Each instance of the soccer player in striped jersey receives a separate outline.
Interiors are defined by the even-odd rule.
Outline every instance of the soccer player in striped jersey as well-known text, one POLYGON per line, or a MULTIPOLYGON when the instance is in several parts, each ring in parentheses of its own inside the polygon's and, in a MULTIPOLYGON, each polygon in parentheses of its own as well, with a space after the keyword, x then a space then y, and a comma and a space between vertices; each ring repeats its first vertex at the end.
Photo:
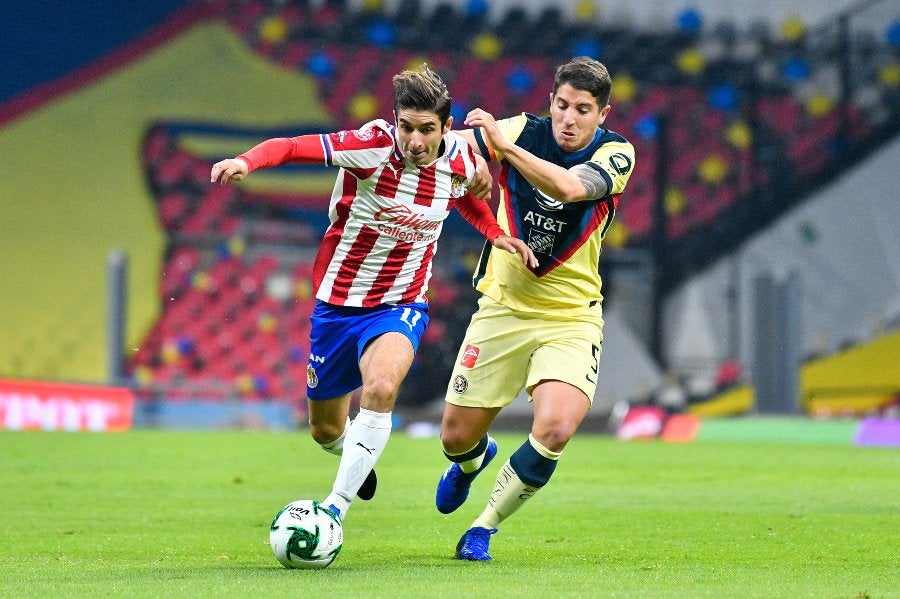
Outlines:
POLYGON ((236 157, 214 164, 210 181, 240 180, 256 169, 288 163, 323 163, 340 167, 329 207, 330 222, 312 267, 317 302, 311 320, 307 389, 311 435, 326 451, 342 456, 331 492, 322 502, 343 519, 354 497, 371 498, 375 489, 374 466, 388 442, 397 392, 410 367, 428 319, 427 290, 436 243, 449 212, 454 207, 499 249, 516 254, 527 263, 536 264, 535 256, 524 242, 502 233, 487 203, 472 196, 467 190, 476 178, 476 158, 471 145, 451 130, 451 99, 443 80, 426 66, 423 71, 404 71, 394 77, 394 123, 375 119, 356 130, 267 140, 236 157), (360 410, 351 422, 349 415, 351 393, 361 387, 360 410))
POLYGON ((480 108, 469 112, 465 123, 474 129, 459 132, 486 158, 501 162, 499 224, 507 233, 524 238, 539 259, 538 268, 530 268, 486 247, 473 281, 482 296, 462 343, 447 392, 441 436, 445 456, 452 462, 438 482, 435 505, 443 513, 454 512, 467 498, 472 481, 498 453, 497 445, 487 432, 498 412, 524 389, 533 403, 534 415, 529 437, 501 467, 485 509, 462 536, 456 548, 457 559, 490 561, 489 542, 497 527, 548 482, 565 447, 588 412, 595 394, 602 337, 601 286, 599 267, 601 241, 614 216, 617 204, 634 166, 634 148, 625 138, 603 127, 610 108, 611 79, 604 64, 582 56, 557 67, 548 118, 524 114, 498 121, 480 108))

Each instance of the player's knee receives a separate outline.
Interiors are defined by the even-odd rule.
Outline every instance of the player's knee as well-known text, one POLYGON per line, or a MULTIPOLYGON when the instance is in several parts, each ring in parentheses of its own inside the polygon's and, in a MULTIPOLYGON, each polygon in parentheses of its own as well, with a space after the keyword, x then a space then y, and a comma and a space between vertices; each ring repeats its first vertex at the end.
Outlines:
POLYGON ((472 426, 464 419, 449 417, 445 414, 441 424, 441 431, 440 435, 442 447, 445 453, 453 455, 461 454, 470 450, 484 440, 486 445, 486 432, 481 431, 478 427, 472 426))
MULTIPOLYGON (((473 447, 477 448, 483 440, 485 448, 487 444, 486 436, 481 437, 472 435, 471 432, 460 427, 454 428, 442 428, 441 435, 441 444, 445 455, 461 455, 470 451, 473 447)), ((479 455, 485 451, 483 446, 479 453, 475 451, 475 455, 479 455)))
POLYGON ((365 382, 362 392, 361 405, 368 409, 372 409, 376 411, 390 411, 396 398, 398 388, 395 382, 388 377, 379 377, 365 382))
POLYGON ((533 436, 545 447, 552 451, 558 452, 562 451, 574 435, 577 429, 577 425, 573 425, 563 422, 554 422, 543 426, 535 427, 532 431, 533 436))
POLYGON ((317 420, 310 418, 310 434, 315 442, 320 445, 330 443, 340 437, 344 430, 344 421, 336 422, 317 420))
POLYGON ((457 436, 449 436, 441 434, 441 445, 444 453, 453 455, 463 453, 467 448, 465 444, 460 442, 460 438, 457 436))

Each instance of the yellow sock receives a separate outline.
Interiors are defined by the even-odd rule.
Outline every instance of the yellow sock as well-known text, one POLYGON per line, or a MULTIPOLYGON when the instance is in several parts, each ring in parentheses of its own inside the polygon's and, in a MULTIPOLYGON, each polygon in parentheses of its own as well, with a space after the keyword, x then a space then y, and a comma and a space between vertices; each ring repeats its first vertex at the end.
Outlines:
POLYGON ((482 513, 473 523, 473 527, 495 528, 504 520, 517 510, 537 492, 538 488, 529 486, 522 482, 511 466, 508 459, 499 472, 490 498, 487 505, 482 513))
MULTIPOLYGON (((503 521, 516 511, 542 487, 527 484, 522 481, 508 459, 498 473, 492 493, 487 505, 481 515, 473 522, 473 526, 487 528, 495 528, 503 521)), ((551 451, 538 442, 533 436, 529 434, 529 440, 519 451, 523 451, 533 456, 538 461, 543 461, 554 466, 561 453, 551 451)), ((550 477, 548 472, 544 481, 550 477)))

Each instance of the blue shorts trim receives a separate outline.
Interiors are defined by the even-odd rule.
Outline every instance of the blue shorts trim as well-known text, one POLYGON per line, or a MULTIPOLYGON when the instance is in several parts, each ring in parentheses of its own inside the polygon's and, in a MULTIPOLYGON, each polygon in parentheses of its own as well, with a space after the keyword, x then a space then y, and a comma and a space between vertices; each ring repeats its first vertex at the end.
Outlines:
POLYGON ((311 318, 310 343, 310 352, 307 370, 307 397, 312 400, 331 399, 353 391, 363 384, 358 364, 365 349, 372 340, 388 331, 402 334, 409 339, 415 352, 429 320, 427 303, 420 303, 400 305, 381 305, 373 308, 343 307, 317 301, 311 318))

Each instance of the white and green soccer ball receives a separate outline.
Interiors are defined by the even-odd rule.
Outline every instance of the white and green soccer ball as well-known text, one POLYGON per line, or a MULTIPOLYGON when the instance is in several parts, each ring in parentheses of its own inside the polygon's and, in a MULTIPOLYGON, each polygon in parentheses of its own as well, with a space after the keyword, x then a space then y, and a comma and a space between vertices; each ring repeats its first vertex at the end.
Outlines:
POLYGON ((276 515, 270 528, 270 546, 278 561, 287 568, 312 569, 321 569, 331 564, 341 550, 343 539, 342 525, 336 516, 317 501, 309 500, 296 500, 283 507, 276 515))

